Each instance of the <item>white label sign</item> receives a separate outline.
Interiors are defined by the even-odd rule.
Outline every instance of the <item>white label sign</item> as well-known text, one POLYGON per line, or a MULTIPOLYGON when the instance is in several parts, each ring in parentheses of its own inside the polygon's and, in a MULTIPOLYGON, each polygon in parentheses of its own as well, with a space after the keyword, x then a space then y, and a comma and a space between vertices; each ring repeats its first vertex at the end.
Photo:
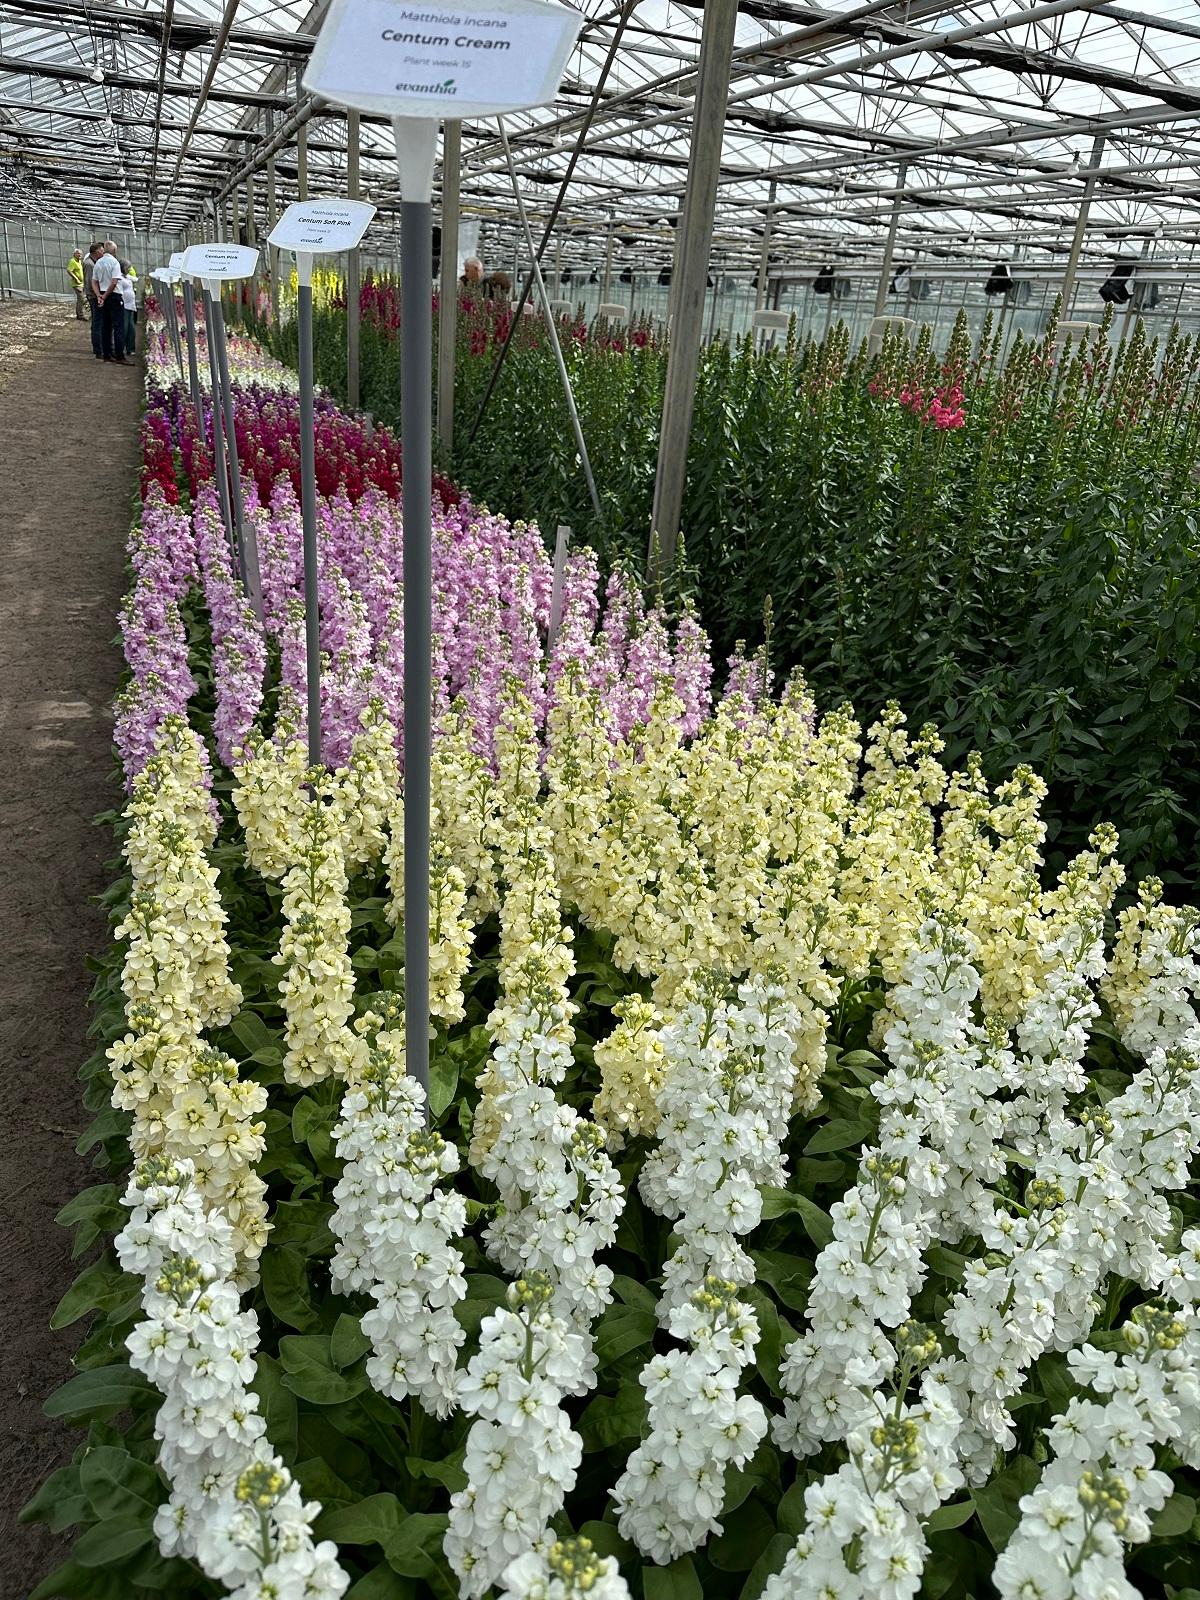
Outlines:
POLYGON ((276 248, 313 254, 324 254, 352 250, 357 246, 376 212, 375 206, 367 202, 344 199, 309 199, 289 205, 269 235, 269 243, 276 248))
POLYGON ((238 280, 251 276, 256 269, 259 253, 256 248, 227 243, 202 243, 191 246, 184 254, 181 270, 190 276, 213 280, 238 280))
POLYGON ((181 251, 172 253, 169 258, 168 265, 170 269, 177 271, 181 270, 186 252, 181 251))
POLYGON ((425 119, 483 117, 545 103, 556 95, 566 59, 584 20, 580 14, 551 0, 463 0, 458 5, 439 0, 332 0, 302 83, 306 89, 330 101, 364 110, 425 119))
POLYGON ((177 270, 169 266, 161 266, 156 268, 150 273, 151 278, 168 284, 172 284, 178 281, 180 274, 177 270))

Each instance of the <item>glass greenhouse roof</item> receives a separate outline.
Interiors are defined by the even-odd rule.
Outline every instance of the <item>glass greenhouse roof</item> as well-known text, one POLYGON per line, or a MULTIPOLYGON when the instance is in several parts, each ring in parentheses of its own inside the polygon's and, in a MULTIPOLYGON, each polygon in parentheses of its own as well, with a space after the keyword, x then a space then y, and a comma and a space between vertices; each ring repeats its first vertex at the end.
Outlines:
MULTIPOLYGON (((756 259, 769 214, 771 260, 781 269, 827 259, 877 261, 894 218, 899 261, 932 254, 975 261, 1001 255, 1051 263, 1066 252, 1081 200, 1091 191, 1086 255, 1098 261, 1131 250, 1178 262, 1193 250, 1200 221, 1200 0, 1155 0, 1154 8, 1079 0, 822 0, 743 0, 739 10, 714 236, 717 258, 744 265, 756 259)), ((273 150, 279 204, 297 193, 296 112, 305 113, 309 186, 317 194, 345 187, 347 122, 337 109, 313 104, 298 85, 325 0, 129 0, 102 8, 83 0, 0 0, 0 212, 3 216, 177 230, 203 219, 207 202, 236 184, 244 207, 246 163, 273 150)), ((535 219, 552 206, 615 40, 617 46, 567 192, 562 218, 565 254, 594 265, 598 239, 612 224, 618 255, 634 251, 642 267, 669 261, 686 178, 703 10, 702 0, 583 0, 587 20, 556 104, 509 119, 515 160, 535 219)), ((511 179, 494 123, 464 126, 462 204, 510 239, 515 228, 511 179)), ((396 194, 391 129, 364 118, 361 133, 363 189, 388 215, 396 194)), ((268 200, 261 164, 254 198, 263 224, 268 200)))

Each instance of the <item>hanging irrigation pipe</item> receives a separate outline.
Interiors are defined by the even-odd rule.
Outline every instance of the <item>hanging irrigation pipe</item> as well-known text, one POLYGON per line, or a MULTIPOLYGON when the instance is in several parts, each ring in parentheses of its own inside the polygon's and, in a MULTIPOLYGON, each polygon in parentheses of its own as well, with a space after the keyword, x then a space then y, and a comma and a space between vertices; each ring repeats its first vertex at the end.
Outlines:
MULTIPOLYGON (((503 368, 514 334, 532 290, 535 274, 540 278, 540 265, 565 199, 576 166, 583 152, 589 130, 626 26, 636 8, 637 0, 625 0, 565 173, 544 229, 540 245, 534 253, 531 234, 518 188, 518 178, 507 135, 501 122, 500 133, 532 259, 531 269, 526 277, 503 344, 494 365, 467 440, 467 449, 473 443, 503 368)), ((581 437, 579 434, 581 451, 597 516, 602 517, 581 437)), ((578 423, 572 398, 569 402, 578 435, 578 423)))
POLYGON ((598 521, 603 522, 603 515, 569 378, 559 339, 554 315, 541 272, 539 259, 534 250, 532 233, 520 188, 519 178, 502 116, 498 120, 502 142, 507 158, 521 224, 532 259, 531 276, 535 277, 545 320, 564 392, 580 459, 591 499, 598 521))

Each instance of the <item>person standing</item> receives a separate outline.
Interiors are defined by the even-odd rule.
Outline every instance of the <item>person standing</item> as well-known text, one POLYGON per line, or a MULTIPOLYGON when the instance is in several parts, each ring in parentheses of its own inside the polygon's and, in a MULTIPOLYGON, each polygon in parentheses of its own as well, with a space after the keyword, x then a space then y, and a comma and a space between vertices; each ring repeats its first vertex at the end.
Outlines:
POLYGON ((97 241, 92 244, 83 262, 86 297, 91 321, 91 339, 93 351, 96 359, 102 359, 102 343, 101 338, 102 316, 93 285, 94 268, 104 251, 104 241, 97 241))
POLYGON ((137 309, 135 279, 128 261, 120 261, 120 274, 115 285, 121 294, 124 312, 124 325, 122 330, 121 351, 124 356, 133 357, 136 353, 136 331, 137 309))
POLYGON ((92 288, 100 309, 101 325, 101 353, 103 361, 125 364, 124 347, 124 303, 118 284, 120 268, 114 245, 105 241, 102 253, 97 260, 93 269, 92 288))
POLYGON ((75 316, 77 320, 84 320, 84 281, 85 277, 81 251, 77 248, 68 260, 66 271, 75 295, 75 316))

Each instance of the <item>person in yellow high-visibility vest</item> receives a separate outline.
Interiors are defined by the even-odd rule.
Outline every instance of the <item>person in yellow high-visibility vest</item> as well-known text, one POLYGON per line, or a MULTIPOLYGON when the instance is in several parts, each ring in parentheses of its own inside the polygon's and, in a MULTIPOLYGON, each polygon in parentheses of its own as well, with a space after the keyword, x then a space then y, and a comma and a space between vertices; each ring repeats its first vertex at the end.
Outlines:
POLYGON ((66 271, 75 294, 75 315, 77 320, 84 320, 84 270, 81 250, 76 249, 68 260, 66 271))

